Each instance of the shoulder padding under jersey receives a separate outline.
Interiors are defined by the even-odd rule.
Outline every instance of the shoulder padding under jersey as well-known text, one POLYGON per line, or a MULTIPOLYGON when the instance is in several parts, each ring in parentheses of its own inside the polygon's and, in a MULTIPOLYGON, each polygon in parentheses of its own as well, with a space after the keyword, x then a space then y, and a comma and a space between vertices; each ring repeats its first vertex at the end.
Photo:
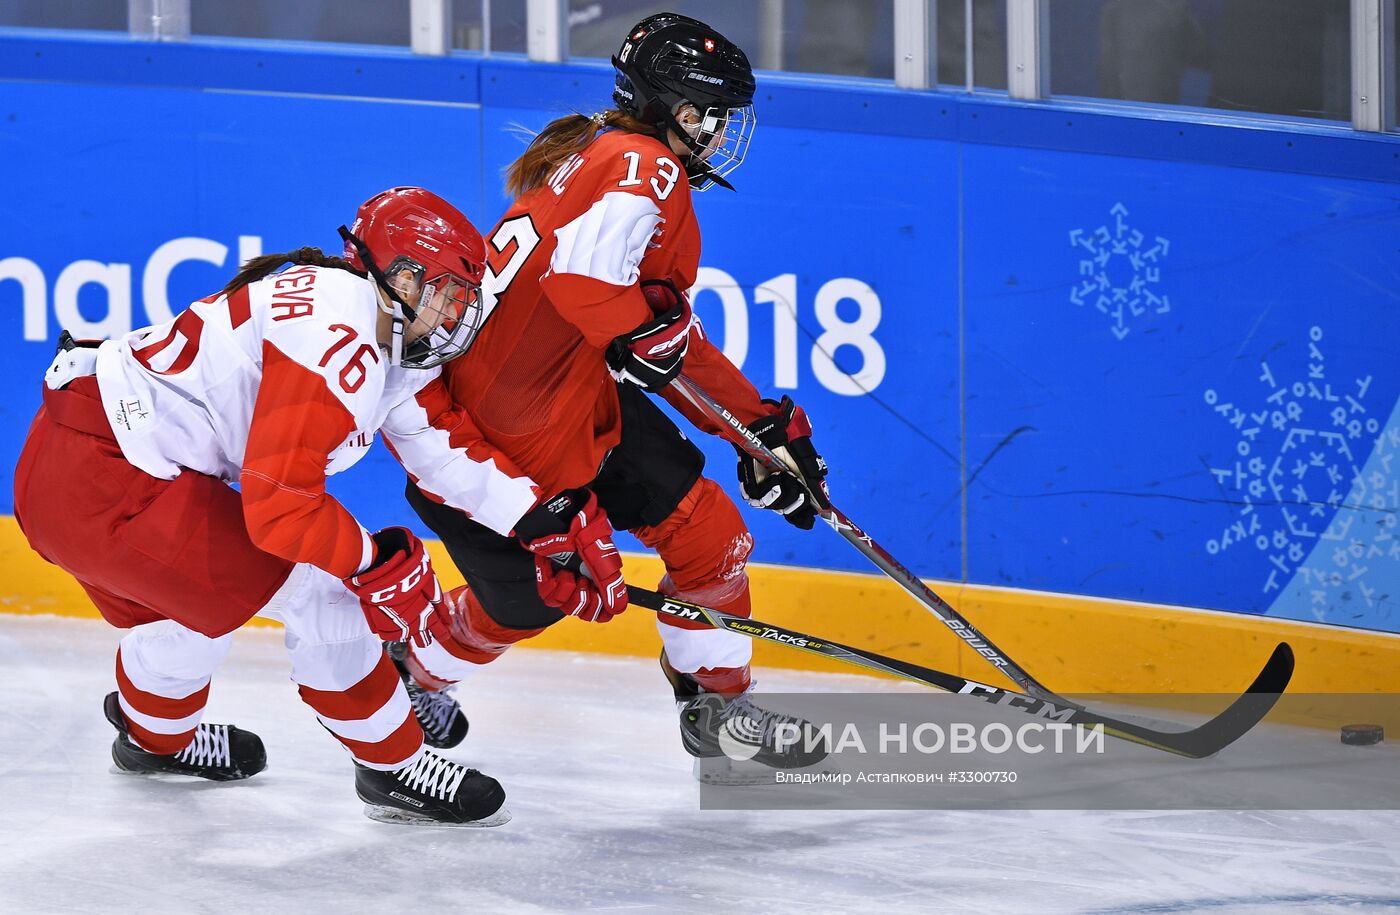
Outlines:
POLYGON ((382 393, 387 364, 376 337, 377 303, 372 282, 338 268, 307 266, 292 268, 259 281, 250 288, 253 309, 267 308, 264 339, 290 360, 325 379, 329 392, 347 408, 359 424, 366 421, 382 393))
POLYGON ((637 280, 640 263, 657 228, 663 220, 660 209, 650 197, 617 191, 608 191, 582 214, 556 231, 556 246, 550 261, 550 271, 555 274, 570 274, 589 277, 614 285, 629 286, 637 280))

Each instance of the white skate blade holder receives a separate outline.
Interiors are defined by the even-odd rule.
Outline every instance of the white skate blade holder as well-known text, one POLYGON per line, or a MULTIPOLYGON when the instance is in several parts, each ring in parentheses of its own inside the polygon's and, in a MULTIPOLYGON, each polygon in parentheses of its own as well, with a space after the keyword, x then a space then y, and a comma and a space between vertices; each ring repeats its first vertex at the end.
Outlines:
POLYGON ((463 827, 492 827, 504 825, 512 819, 511 814, 504 806, 492 814, 481 819, 461 822, 442 821, 397 808, 365 803, 364 812, 369 819, 385 823, 400 825, 456 828, 463 827))

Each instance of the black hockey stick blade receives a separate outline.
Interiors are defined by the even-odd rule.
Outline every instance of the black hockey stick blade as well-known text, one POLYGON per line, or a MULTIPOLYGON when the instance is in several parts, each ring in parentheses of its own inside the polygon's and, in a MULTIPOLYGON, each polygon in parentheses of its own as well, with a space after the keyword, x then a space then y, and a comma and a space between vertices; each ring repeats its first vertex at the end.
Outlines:
POLYGON ((1294 655, 1288 643, 1279 643, 1249 689, 1218 716, 1195 728, 1179 732, 1162 731, 1098 713, 1058 697, 1044 698, 972 681, 962 677, 830 641, 757 620, 743 618, 635 586, 628 586, 629 602, 661 614, 698 622, 763 641, 772 641, 794 649, 895 676, 952 693, 969 696, 1047 720, 1090 727, 1101 726, 1108 735, 1189 758, 1201 758, 1215 754, 1247 733, 1272 709, 1290 681, 1294 667, 1294 655))
POLYGON ((1240 738, 1262 720, 1276 704, 1290 682, 1294 669, 1294 655, 1289 643, 1280 642, 1250 687, 1220 714, 1194 729, 1181 732, 1165 732, 1103 717, 1087 710, 1077 721, 1088 724, 1099 718, 1108 734, 1192 758, 1202 758, 1215 754, 1240 738))

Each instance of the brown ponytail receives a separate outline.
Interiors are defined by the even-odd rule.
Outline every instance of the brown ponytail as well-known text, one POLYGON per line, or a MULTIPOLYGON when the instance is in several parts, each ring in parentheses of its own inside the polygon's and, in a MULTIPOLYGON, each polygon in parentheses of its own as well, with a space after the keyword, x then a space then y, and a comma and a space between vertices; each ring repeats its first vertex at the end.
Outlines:
POLYGON ((577 113, 564 116, 552 121, 535 137, 522 155, 506 169, 506 190, 513 198, 517 198, 541 185, 552 170, 570 156, 582 150, 605 128, 610 127, 650 135, 657 134, 654 127, 619 109, 611 109, 591 117, 577 113))
POLYGON ((239 272, 222 290, 222 295, 229 295, 246 285, 256 282, 271 274, 287 262, 298 265, 312 265, 344 269, 363 277, 365 274, 340 257, 325 255, 318 247, 303 247, 287 253, 267 254, 250 259, 244 264, 239 272))

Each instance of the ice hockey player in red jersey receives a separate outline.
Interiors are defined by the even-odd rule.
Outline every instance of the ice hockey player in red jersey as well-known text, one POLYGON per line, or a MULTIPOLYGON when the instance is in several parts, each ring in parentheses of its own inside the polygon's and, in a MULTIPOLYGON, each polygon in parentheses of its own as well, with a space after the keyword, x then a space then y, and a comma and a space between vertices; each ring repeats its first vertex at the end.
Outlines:
MULTIPOLYGON (((489 443, 558 498, 551 506, 561 515, 630 531, 659 554, 667 568, 661 591, 745 617, 751 612, 746 563, 754 543, 735 506, 718 485, 702 475, 703 455, 646 395, 658 393, 707 433, 721 431, 667 386, 682 369, 791 462, 791 473, 769 474, 741 455, 739 475, 746 499, 810 530, 816 517, 801 478, 821 494, 827 469, 813 447, 804 412, 790 402, 768 402, 701 332, 685 295, 698 270, 700 235, 690 195, 726 180, 743 159, 753 128, 753 74, 743 51, 700 21, 665 12, 647 18, 630 31, 613 61, 617 71, 616 107, 595 116, 570 115, 549 123, 508 171, 508 189, 518 198, 489 235, 483 327, 471 351, 445 369, 449 391, 489 443)), ((409 502, 444 542, 469 585, 449 595, 453 636, 410 651, 408 667, 421 684, 442 689, 568 614, 603 623, 625 609, 621 578, 593 579, 560 569, 548 556, 564 551, 544 541, 545 532, 523 523, 510 538, 442 503, 420 484, 408 487, 409 502)), ((750 641, 740 635, 661 618, 662 666, 676 691, 684 747, 700 760, 721 758, 720 729, 752 737, 758 763, 785 768, 815 764, 825 755, 820 748, 774 746, 781 716, 750 701, 750 641)), ((698 776, 722 768, 697 763, 698 776)))
POLYGON ((231 633, 256 614, 282 621, 300 696, 355 760, 355 788, 373 819, 485 826, 504 821, 504 793, 496 780, 430 752, 400 675, 382 648, 382 639, 427 644, 443 623, 441 590, 421 541, 403 527, 368 533, 325 489, 327 477, 357 463, 378 431, 423 490, 495 531, 508 533, 542 501, 536 482, 483 440, 463 411, 451 405, 438 368, 467 349, 480 328, 484 243, 473 225, 446 201, 420 188, 394 188, 363 203, 346 237, 346 260, 310 248, 254 259, 220 292, 193 304, 170 322, 99 344, 76 343, 66 334, 44 381, 43 401, 15 471, 15 515, 34 550, 74 575, 109 623, 129 630, 116 654, 117 691, 108 696, 104 712, 118 731, 112 754, 119 769, 229 780, 247 778, 265 767, 265 750, 256 734, 231 726, 200 723, 212 674, 227 652, 231 633))

